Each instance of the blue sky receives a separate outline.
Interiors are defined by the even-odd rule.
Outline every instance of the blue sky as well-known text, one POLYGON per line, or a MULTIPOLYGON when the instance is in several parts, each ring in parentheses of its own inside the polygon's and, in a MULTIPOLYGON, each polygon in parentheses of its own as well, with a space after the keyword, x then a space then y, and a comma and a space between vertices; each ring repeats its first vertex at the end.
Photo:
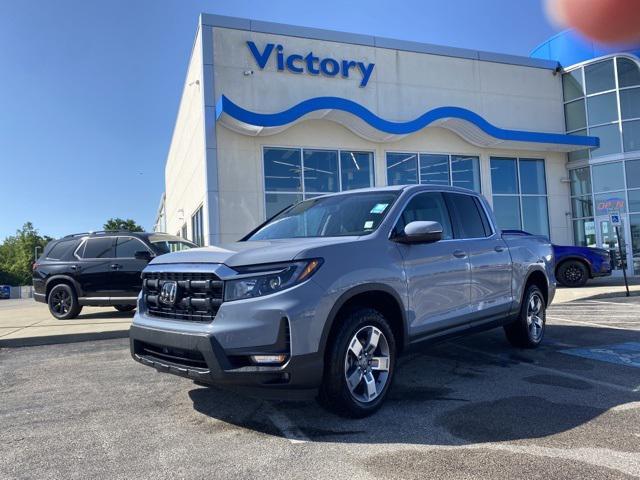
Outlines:
POLYGON ((270 1, 234 0, 222 1, 172 0, 47 1, 3 0, 0 4, 0 241, 30 220, 42 233, 56 237, 73 232, 100 229, 108 217, 132 218, 150 230, 164 185, 164 165, 199 13, 205 12, 507 53, 527 55, 532 48, 555 32, 543 14, 540 0, 372 0, 270 1))

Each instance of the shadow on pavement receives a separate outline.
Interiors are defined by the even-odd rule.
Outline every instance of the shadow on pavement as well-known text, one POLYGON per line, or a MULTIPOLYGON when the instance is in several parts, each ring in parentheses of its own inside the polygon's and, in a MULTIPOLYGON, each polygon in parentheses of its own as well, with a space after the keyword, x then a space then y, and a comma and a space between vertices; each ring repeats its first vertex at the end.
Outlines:
POLYGON ((595 421, 613 407, 640 400, 640 395, 624 388, 639 378, 640 370, 581 358, 560 352, 570 347, 589 347, 618 343, 638 341, 638 332, 563 325, 548 325, 546 343, 538 350, 516 350, 508 346, 499 329, 455 341, 425 347, 400 359, 394 385, 386 402, 380 411, 367 419, 345 419, 327 412, 314 402, 266 401, 257 397, 239 396, 237 392, 211 388, 196 388, 188 392, 195 410, 207 416, 267 435, 288 436, 272 415, 274 409, 284 414, 300 433, 312 441, 454 445, 491 442, 524 441, 548 437, 560 443, 569 441, 567 432, 571 431, 571 442, 599 448, 613 448, 614 444, 624 450, 640 448, 640 438, 634 436, 625 423, 633 420, 623 412, 606 421, 617 431, 615 438, 601 438, 590 434, 589 422, 595 421), (605 380, 622 386, 617 390, 604 385, 605 380))

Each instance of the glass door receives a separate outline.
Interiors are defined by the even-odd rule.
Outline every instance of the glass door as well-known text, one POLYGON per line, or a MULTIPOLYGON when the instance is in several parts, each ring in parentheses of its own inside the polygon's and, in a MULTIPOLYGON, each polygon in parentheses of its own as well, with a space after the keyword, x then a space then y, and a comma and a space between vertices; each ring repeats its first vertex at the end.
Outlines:
POLYGON ((622 224, 619 228, 620 239, 617 237, 615 228, 611 223, 609 217, 601 217, 596 219, 596 232, 598 236, 598 247, 608 250, 610 254, 613 275, 622 275, 622 271, 623 265, 627 265, 627 274, 632 274, 632 265, 627 263, 627 259, 631 256, 628 247, 626 240, 626 232, 627 226, 626 215, 621 215, 622 220, 622 224), (622 244, 622 250, 623 258, 620 257, 619 240, 622 244))

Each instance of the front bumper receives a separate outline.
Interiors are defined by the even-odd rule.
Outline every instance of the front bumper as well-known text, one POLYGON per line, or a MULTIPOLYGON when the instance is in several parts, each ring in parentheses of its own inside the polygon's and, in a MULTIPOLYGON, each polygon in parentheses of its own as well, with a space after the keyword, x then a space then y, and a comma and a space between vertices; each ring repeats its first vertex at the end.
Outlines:
POLYGON ((214 336, 158 330, 133 325, 130 330, 130 345, 132 357, 139 362, 163 372, 170 373, 204 383, 211 384, 300 389, 313 389, 319 386, 322 374, 322 356, 317 353, 297 356, 290 356, 283 366, 263 366, 243 365, 239 359, 245 356, 231 355, 223 349, 214 336))
POLYGON ((213 322, 201 322, 167 319, 148 315, 143 296, 139 298, 138 307, 130 332, 131 355, 137 361, 161 371, 182 376, 204 383, 292 389, 314 389, 320 385, 323 372, 324 359, 319 347, 322 330, 332 301, 312 279, 291 289, 263 297, 222 303, 213 322), (251 355, 269 355, 286 354, 286 361, 280 365, 259 365, 252 362, 251 355))

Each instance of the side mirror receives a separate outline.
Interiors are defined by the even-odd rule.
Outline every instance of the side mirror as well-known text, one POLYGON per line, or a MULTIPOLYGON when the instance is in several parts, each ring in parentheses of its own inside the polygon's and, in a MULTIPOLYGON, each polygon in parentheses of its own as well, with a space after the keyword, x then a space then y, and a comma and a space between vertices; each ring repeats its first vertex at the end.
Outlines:
POLYGON ((405 226, 403 234, 397 237, 395 241, 402 243, 408 244, 431 243, 436 242, 442 239, 443 229, 442 225, 438 222, 432 221, 413 221, 405 226))
POLYGON ((136 251, 134 254, 134 258, 138 260, 143 260, 149 262, 153 257, 153 256, 149 251, 145 250, 143 251, 136 251))

